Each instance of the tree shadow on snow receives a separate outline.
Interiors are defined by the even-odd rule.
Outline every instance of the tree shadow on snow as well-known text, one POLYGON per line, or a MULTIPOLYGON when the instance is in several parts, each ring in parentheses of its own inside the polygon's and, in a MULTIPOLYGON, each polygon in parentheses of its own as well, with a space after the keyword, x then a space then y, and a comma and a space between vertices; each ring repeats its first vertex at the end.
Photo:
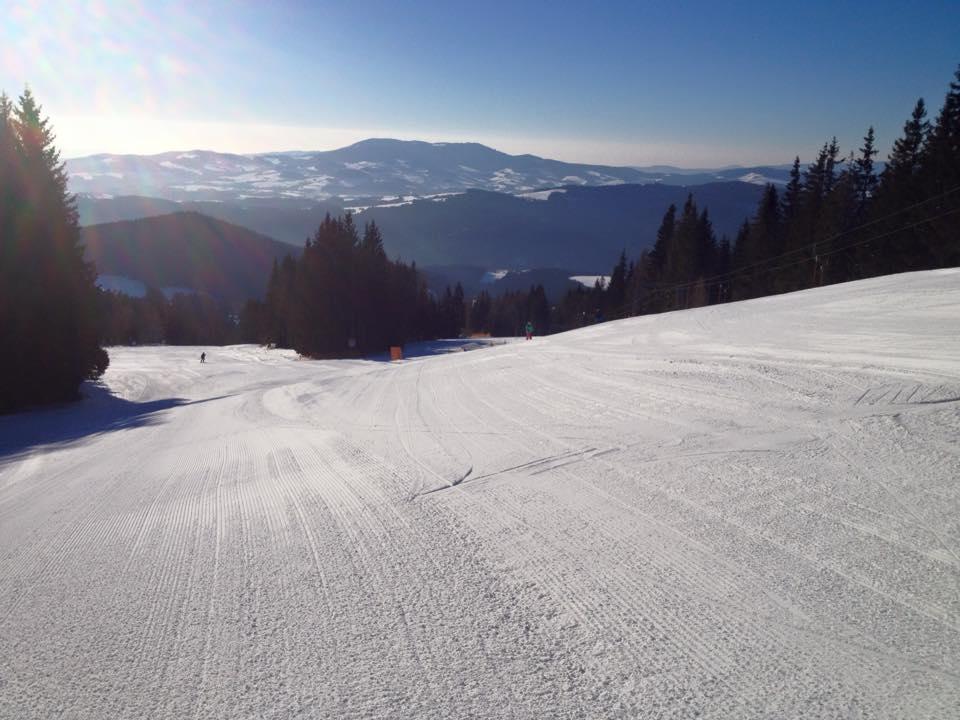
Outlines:
POLYGON ((62 447, 89 437, 114 431, 157 424, 162 421, 161 412, 172 408, 222 399, 225 395, 192 401, 179 398, 170 398, 144 402, 133 402, 117 397, 101 384, 87 382, 82 387, 83 400, 48 408, 37 409, 0 417, 0 463, 11 460, 37 447, 53 448, 62 447))

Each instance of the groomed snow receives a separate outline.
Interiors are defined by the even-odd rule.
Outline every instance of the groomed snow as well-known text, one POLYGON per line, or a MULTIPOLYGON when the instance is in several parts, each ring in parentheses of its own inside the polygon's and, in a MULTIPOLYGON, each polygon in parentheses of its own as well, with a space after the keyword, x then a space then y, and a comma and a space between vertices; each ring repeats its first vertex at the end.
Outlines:
POLYGON ((0 419, 0 717, 215 718, 542 718, 938 718, 957 717, 960 687, 960 270, 894 276, 742 303, 609 323, 558 336, 403 361, 297 361, 292 353, 248 347, 207 348, 208 364, 199 364, 200 348, 114 348, 104 384, 79 405, 0 419))

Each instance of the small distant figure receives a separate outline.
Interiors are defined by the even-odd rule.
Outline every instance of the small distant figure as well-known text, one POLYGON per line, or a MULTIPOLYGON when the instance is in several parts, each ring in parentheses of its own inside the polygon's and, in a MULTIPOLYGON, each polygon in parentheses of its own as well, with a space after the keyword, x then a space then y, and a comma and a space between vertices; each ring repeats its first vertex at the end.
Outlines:
POLYGON ((604 317, 603 313, 601 309, 597 308, 595 312, 594 323, 604 323, 604 317))
POLYGON ((533 335, 534 330, 534 326, 532 321, 527 321, 525 328, 526 336, 526 340, 531 340, 533 335))
POLYGON ((202 364, 205 363, 206 352, 202 352, 200 357, 200 361, 202 364))

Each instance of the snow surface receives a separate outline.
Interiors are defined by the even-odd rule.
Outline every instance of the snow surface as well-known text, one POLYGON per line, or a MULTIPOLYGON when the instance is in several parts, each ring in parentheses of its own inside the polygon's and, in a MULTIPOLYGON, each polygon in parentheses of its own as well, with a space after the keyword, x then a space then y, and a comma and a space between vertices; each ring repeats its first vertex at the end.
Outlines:
POLYGON ((517 194, 517 197, 533 201, 547 201, 554 194, 561 194, 566 193, 566 189, 560 188, 562 189, 555 189, 536 191, 517 194))
MULTIPOLYGON (((742 182, 753 184, 764 185, 770 184, 779 185, 784 185, 787 183, 780 179, 772 178, 756 172, 751 172, 737 178, 737 179, 742 182)), ((726 178, 720 177, 721 181, 726 178)))
POLYGON ((609 280, 610 276, 606 275, 577 275, 575 276, 570 276, 569 279, 582 285, 588 288, 593 288, 599 280, 601 284, 604 287, 609 280))
POLYGON ((299 361, 289 352, 248 347, 207 348, 208 364, 197 361, 201 348, 117 348, 102 386, 90 385, 84 403, 0 419, 0 717, 640 718, 958 717, 960 686, 960 270, 884 278, 735 304, 603 324, 563 335, 403 361, 299 361))
POLYGON ((198 175, 202 175, 202 171, 195 168, 191 168, 186 166, 168 161, 162 161, 158 164, 162 167, 169 169, 178 170, 191 173, 198 175))
POLYGON ((485 271, 480 281, 483 284, 492 284, 502 279, 511 272, 509 269, 496 269, 498 270, 485 271))

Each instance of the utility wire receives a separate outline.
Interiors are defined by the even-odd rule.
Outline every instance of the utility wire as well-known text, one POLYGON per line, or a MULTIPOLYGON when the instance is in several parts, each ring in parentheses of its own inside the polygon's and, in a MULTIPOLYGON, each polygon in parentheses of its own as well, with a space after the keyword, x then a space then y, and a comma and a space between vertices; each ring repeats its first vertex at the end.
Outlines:
MULTIPOLYGON (((844 236, 858 231, 919 207, 935 200, 941 199, 954 193, 960 191, 960 184, 946 191, 862 224, 839 232, 828 237, 732 270, 728 272, 702 278, 705 281, 712 281, 736 275, 748 270, 765 265, 775 260, 806 251, 815 249, 819 245, 825 245, 844 236)), ((674 290, 699 284, 699 280, 693 280, 661 287, 666 290, 674 290)), ((832 249, 830 253, 820 253, 820 255, 832 254, 832 249)), ((882 235, 870 239, 879 239, 882 235)), ((908 228, 904 227, 895 232, 908 228)), ((805 257, 804 262, 809 259, 805 257)))
MULTIPOLYGON (((701 286, 708 288, 725 285, 733 278, 747 270, 766 265, 772 261, 786 257, 808 249, 814 249, 819 245, 826 245, 834 240, 918 207, 935 200, 940 199, 960 190, 959 185, 949 190, 884 216, 798 248, 728 272, 692 281, 651 288, 648 296, 658 297, 674 293, 678 290, 701 286)), ((816 253, 817 258, 829 256, 856 247, 867 244, 960 212, 960 207, 898 227, 883 233, 835 247, 816 253)), ((814 261, 813 257, 807 256, 798 260, 771 267, 763 267, 767 272, 774 272, 814 261)), ((632 300, 613 309, 616 313, 636 304, 632 300)))

